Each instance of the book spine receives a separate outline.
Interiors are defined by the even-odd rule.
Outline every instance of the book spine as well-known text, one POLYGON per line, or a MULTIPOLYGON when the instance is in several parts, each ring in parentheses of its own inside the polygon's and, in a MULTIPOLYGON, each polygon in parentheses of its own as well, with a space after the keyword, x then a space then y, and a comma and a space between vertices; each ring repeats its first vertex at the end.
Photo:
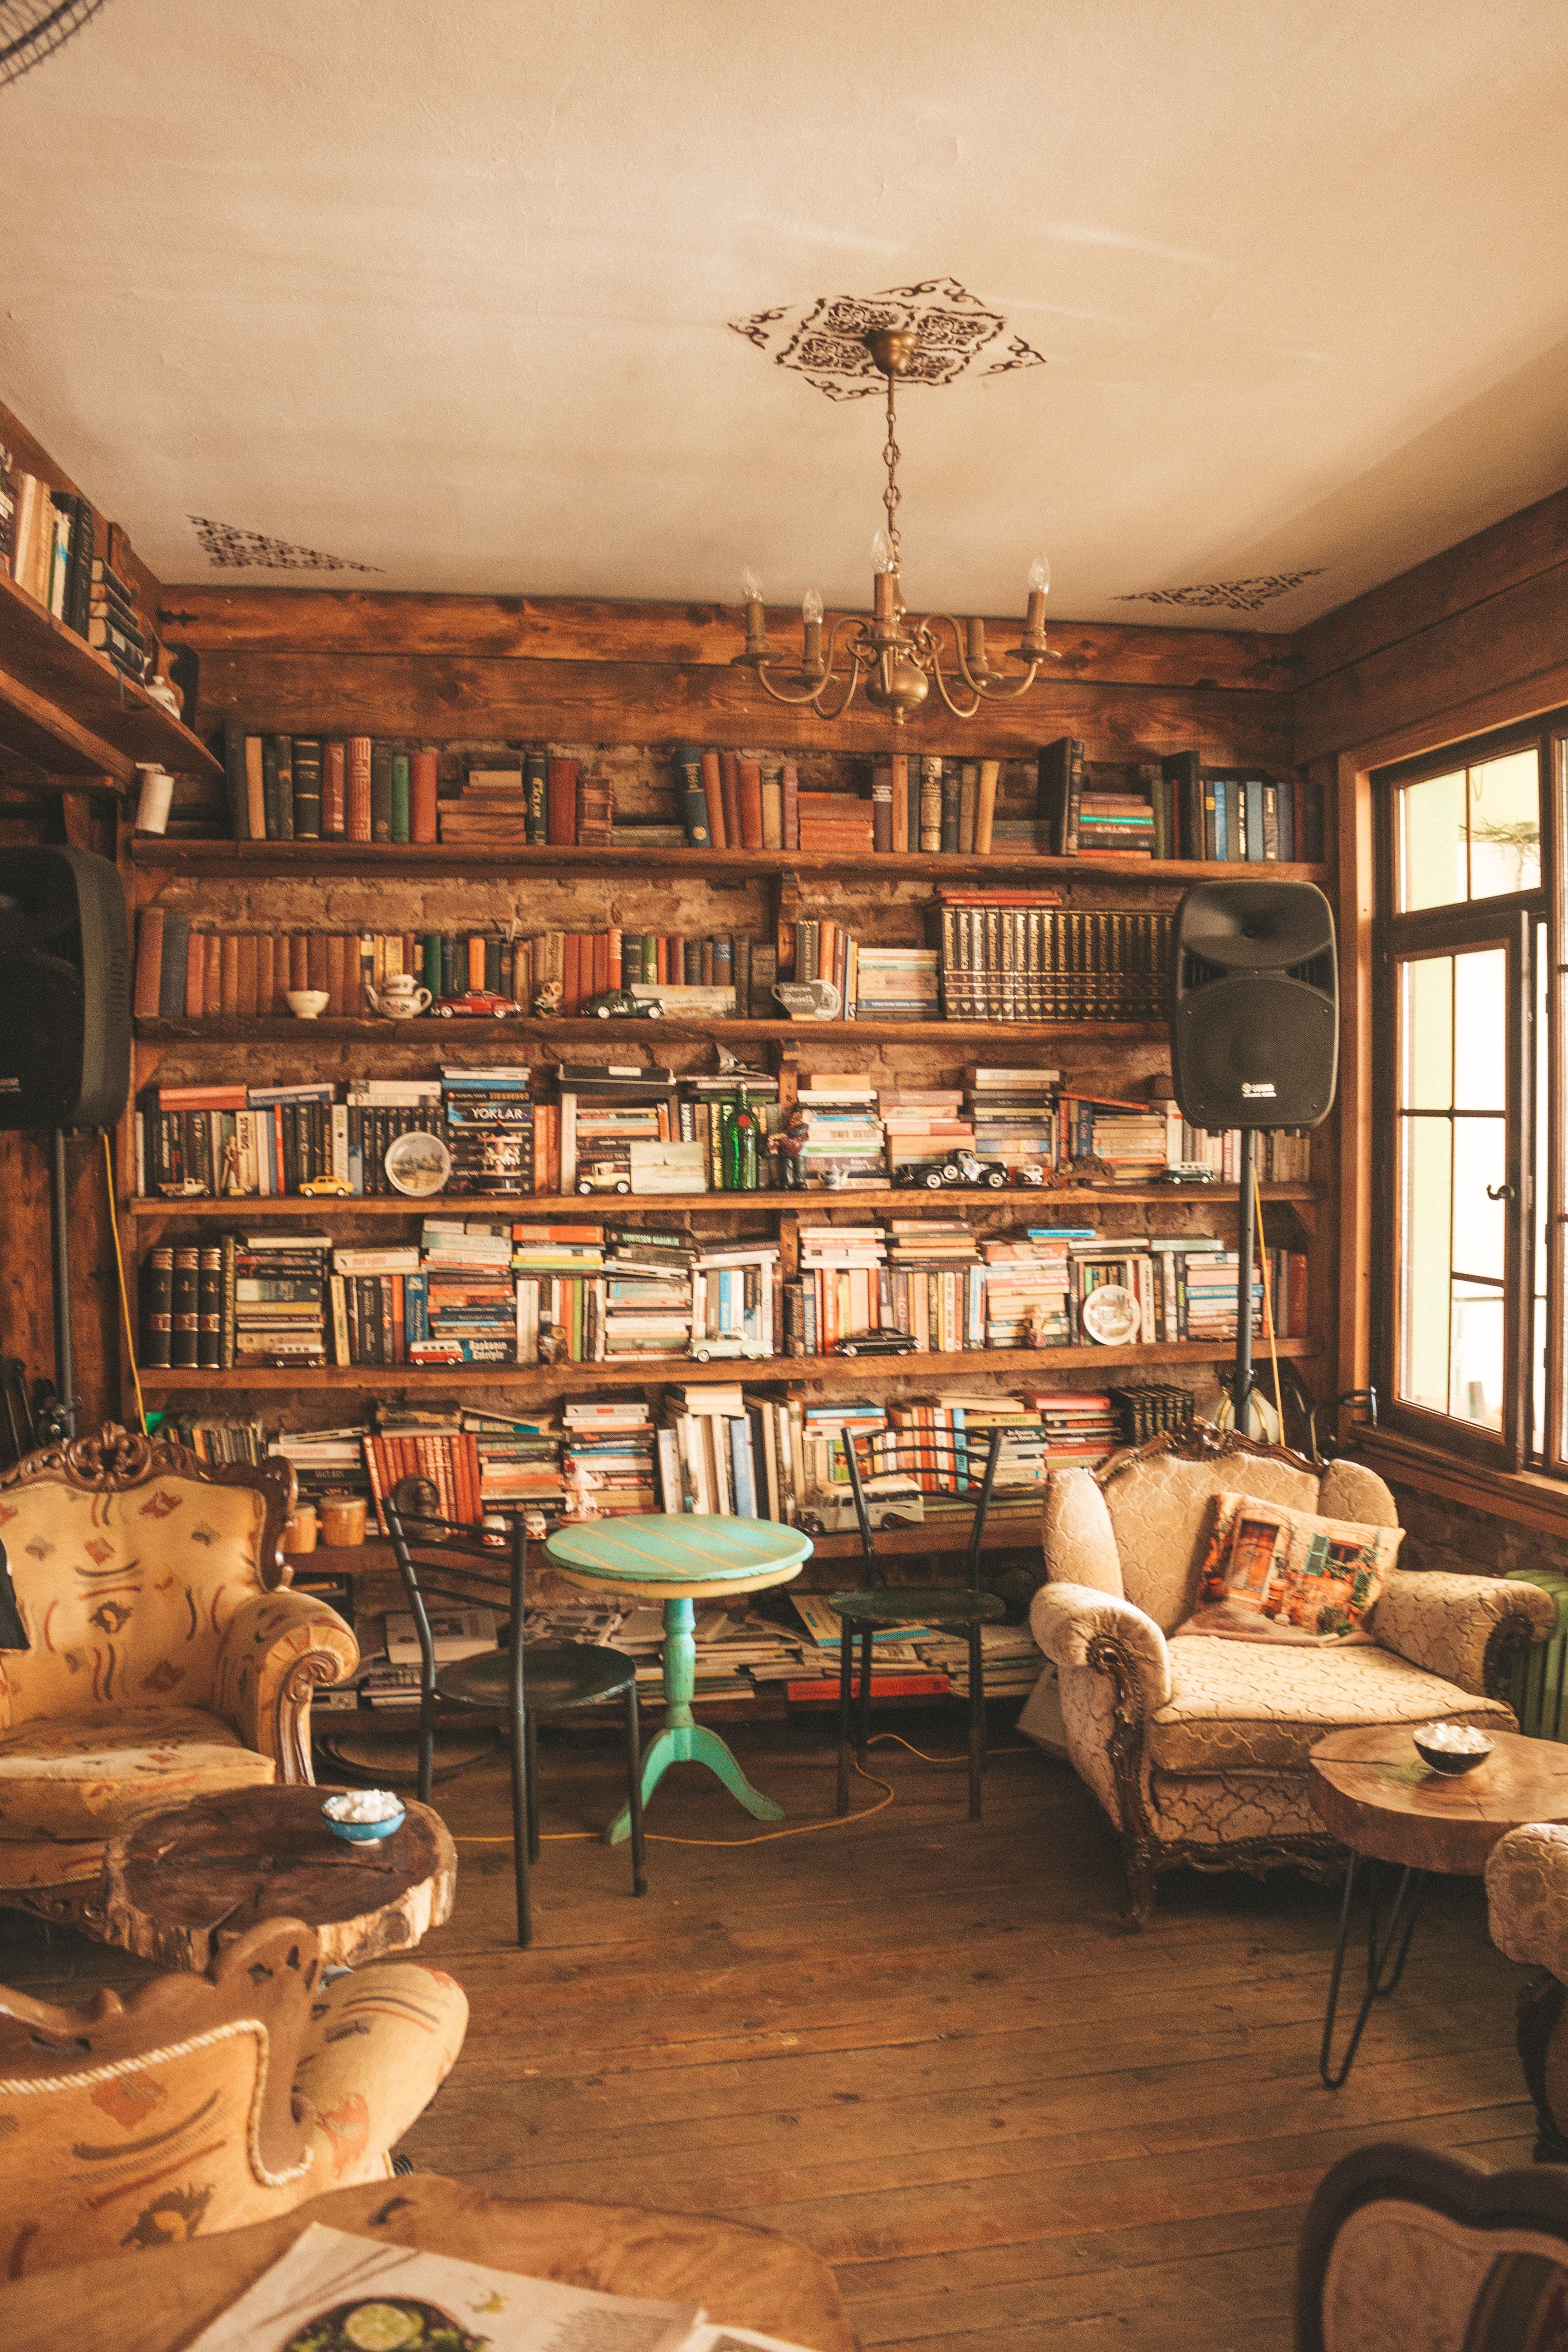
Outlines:
POLYGON ((720 756, 716 751, 706 751, 700 754, 700 773, 709 845, 718 849, 730 846, 725 826, 720 772, 720 756))
POLYGON ((173 1253, 172 1327, 171 1368, 195 1369, 199 1360, 199 1251, 194 1244, 176 1247, 173 1253))
POLYGON ((389 843, 392 837, 392 755, 389 746, 373 742, 370 754, 370 838, 376 843, 389 843))
POLYGON ((416 843, 434 844, 437 838, 437 757, 434 751, 419 751, 411 756, 410 771, 409 839, 416 843))
POLYGON ((740 818, 740 843, 743 848, 760 849, 764 845, 763 834, 761 764, 756 759, 742 757, 736 760, 737 792, 740 818))
POLYGON ((291 760, 293 827, 295 839, 320 839, 321 831, 321 746, 320 740, 300 739, 293 742, 291 760))
POLYGON ((545 845, 549 840, 547 811, 547 762, 543 753, 531 752, 525 756, 524 788, 526 806, 525 827, 527 843, 536 845, 545 845))
POLYGON ((394 843, 407 843, 411 837, 410 761, 406 752, 393 752, 390 761, 387 838, 394 843))
POLYGON ((280 734, 273 739, 276 771, 277 837, 284 842, 295 838, 295 820, 291 738, 280 734))
POLYGON ((961 811, 961 772, 958 763, 949 761, 943 763, 941 792, 940 851, 945 854, 956 853, 958 848, 961 811))
POLYGON ((226 713, 223 722, 223 756, 231 831, 234 839, 249 838, 247 792, 246 771, 246 740, 243 721, 235 713, 226 713))
POLYGON ((798 768, 794 761, 784 761, 781 768, 781 815, 782 846, 785 849, 799 849, 800 844, 798 768))
POLYGON ((137 920, 137 948, 132 1013, 139 1018, 156 1017, 161 1010, 165 909, 151 906, 141 908, 137 920))
POLYGON ((372 739, 363 736, 356 736, 348 740, 346 750, 347 782, 345 823, 347 839, 357 842, 370 842, 373 838, 372 793, 373 749, 372 739))
POLYGON ((143 1308, 143 1364, 153 1370, 172 1369, 174 1362, 172 1349, 173 1325, 174 1252, 171 1245, 162 1245, 150 1252, 142 1270, 143 1308))
POLYGON ((873 849, 879 853, 891 852, 895 846, 892 778, 890 767, 879 766, 873 770, 871 800, 873 823, 873 849))
POLYGON ((919 805, 919 849, 923 854, 938 854, 942 848, 942 762, 940 757, 930 756, 921 759, 919 805))
POLYGON ((690 845, 703 847, 711 846, 707 800, 703 783, 702 755, 696 746, 683 746, 675 754, 676 773, 679 789, 681 812, 687 842, 690 845))
POLYGON ((346 824, 346 746, 342 740, 324 741, 321 748, 321 830, 323 838, 344 838, 346 824))
POLYGON ((1001 763, 993 760, 980 763, 973 846, 976 855, 989 855, 992 849, 995 805, 1001 763))

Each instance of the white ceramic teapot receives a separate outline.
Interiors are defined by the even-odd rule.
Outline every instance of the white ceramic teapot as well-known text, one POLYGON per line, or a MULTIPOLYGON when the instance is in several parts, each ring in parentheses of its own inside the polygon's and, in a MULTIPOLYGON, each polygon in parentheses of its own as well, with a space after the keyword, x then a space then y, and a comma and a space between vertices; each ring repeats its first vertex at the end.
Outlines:
POLYGON ((413 1017, 426 1011, 433 1001, 430 991, 407 973, 395 975, 386 981, 379 993, 368 988, 365 992, 373 1007, 383 1015, 395 1020, 413 1017))

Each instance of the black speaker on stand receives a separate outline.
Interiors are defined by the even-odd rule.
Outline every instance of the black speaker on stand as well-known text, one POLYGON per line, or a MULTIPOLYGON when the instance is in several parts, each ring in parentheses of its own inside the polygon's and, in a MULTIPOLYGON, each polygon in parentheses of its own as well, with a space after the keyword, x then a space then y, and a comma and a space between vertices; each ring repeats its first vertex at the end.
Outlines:
POLYGON ((1252 1385, 1252 1272, 1255 1245, 1254 1140, 1257 1132, 1313 1127, 1329 1116, 1336 1091, 1339 1024, 1337 957, 1332 909, 1322 892, 1310 884, 1250 877, 1196 884, 1181 899, 1173 923, 1171 1034, 1173 1087, 1184 1118, 1212 1130, 1240 1129, 1237 1360, 1233 1392, 1235 1426, 1245 1432, 1252 1385))
POLYGON ((107 1129, 123 1112, 131 1083, 128 926, 122 885, 111 862, 76 847, 27 845, 0 848, 0 1129, 49 1129, 58 1434, 74 1434, 75 1418, 65 1145, 68 1129, 107 1129))

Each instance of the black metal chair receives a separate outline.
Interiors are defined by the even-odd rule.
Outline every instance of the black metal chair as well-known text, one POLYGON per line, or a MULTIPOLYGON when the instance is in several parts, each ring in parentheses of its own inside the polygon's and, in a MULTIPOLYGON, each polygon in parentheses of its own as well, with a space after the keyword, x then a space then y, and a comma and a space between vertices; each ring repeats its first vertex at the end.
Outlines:
POLYGON ((621 1696, 624 1699, 634 1895, 646 1894, 636 1659, 614 1648, 568 1643, 524 1643, 527 1537, 521 1516, 512 1517, 507 1536, 489 1540, 477 1528, 425 1513, 406 1516, 390 1500, 385 1511, 396 1562, 415 1625, 421 1655, 418 1796, 428 1803, 432 1786, 437 1703, 502 1717, 510 1734, 518 1945, 526 1948, 531 1941, 529 1866, 540 1858, 537 1750, 537 1720, 621 1696), (508 1618, 505 1649, 437 1664, 426 1599, 467 1608, 490 1607, 508 1618))
POLYGON ((987 1443, 981 1474, 974 1450, 943 1433, 910 1430, 844 1435, 849 1482, 861 1539, 863 1564, 860 1587, 831 1593, 828 1603, 841 1621, 837 1812, 847 1813, 855 1636, 859 1635, 860 1659, 857 1759, 863 1769, 868 1759, 873 1642, 877 1629, 920 1622, 967 1630, 969 1657, 969 1817, 981 1819, 985 1728, 982 1627, 1005 1618, 1005 1603, 981 1586, 980 1570, 985 1528, 1006 1433, 994 1430, 987 1443), (876 1532, 866 1480, 895 1467, 916 1476, 933 1471, 942 1482, 941 1491, 972 1512, 967 1555, 968 1588, 877 1585, 876 1532))

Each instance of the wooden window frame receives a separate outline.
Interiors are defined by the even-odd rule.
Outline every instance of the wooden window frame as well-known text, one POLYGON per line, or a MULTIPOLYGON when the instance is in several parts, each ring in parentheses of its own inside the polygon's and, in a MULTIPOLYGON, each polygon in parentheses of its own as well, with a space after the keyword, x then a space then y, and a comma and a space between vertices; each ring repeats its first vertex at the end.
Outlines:
POLYGON ((1371 1354, 1382 1419, 1391 1430, 1440 1454, 1460 1457, 1494 1473, 1542 1472, 1568 1480, 1562 1303, 1564 1281, 1563 1171, 1568 1163, 1568 1070, 1563 1067, 1568 982, 1563 956, 1563 863, 1556 847, 1568 835, 1568 713, 1554 713, 1373 772, 1376 890, 1373 931, 1373 1231, 1371 1354), (1400 1025, 1397 977, 1403 961, 1500 945, 1509 953, 1506 1180, 1512 1188, 1504 1235, 1505 1388, 1503 1429, 1498 1433, 1399 1399, 1396 1387, 1401 1253, 1397 1097, 1400 1025), (1530 750, 1540 762, 1541 882, 1530 890, 1404 912, 1395 911, 1398 793, 1404 788, 1530 750), (1545 1429, 1537 1446, 1531 1426, 1531 1349, 1534 1233, 1534 1100, 1526 1078, 1538 1051, 1550 1053, 1548 1328, 1558 1343, 1549 1347, 1545 1429), (1532 935, 1542 918, 1548 926, 1552 991, 1548 1041, 1534 1036, 1536 981, 1532 935))

